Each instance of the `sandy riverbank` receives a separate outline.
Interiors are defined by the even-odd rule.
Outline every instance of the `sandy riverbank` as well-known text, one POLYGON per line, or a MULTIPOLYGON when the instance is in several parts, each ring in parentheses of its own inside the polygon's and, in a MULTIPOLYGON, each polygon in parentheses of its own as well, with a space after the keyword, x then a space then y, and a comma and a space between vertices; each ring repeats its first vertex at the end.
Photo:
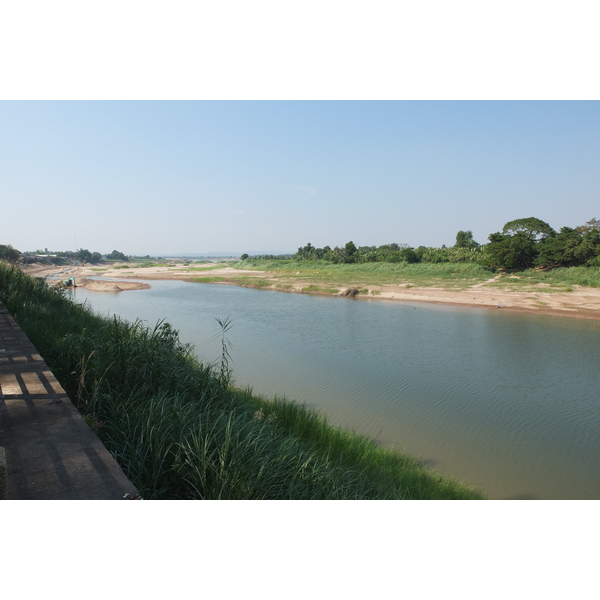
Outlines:
MULTIPOLYGON (((544 292, 544 284, 540 284, 531 291, 512 291, 486 286, 495 282, 495 277, 486 282, 479 283, 461 291, 432 287, 410 287, 403 283, 367 286, 369 292, 358 294, 357 299, 377 299, 410 302, 423 302, 529 312, 537 314, 592 319, 600 319, 600 289, 575 286, 572 292, 544 292)), ((240 277, 252 277, 254 282, 263 279, 261 288, 300 293, 311 293, 303 289, 313 284, 309 279, 297 280, 283 287, 278 287, 278 280, 271 274, 265 271, 238 270, 231 267, 214 267, 210 265, 194 265, 192 270, 187 267, 174 263, 170 265, 139 268, 117 265, 105 267, 84 266, 70 267, 54 267, 37 264, 24 266, 23 270, 28 274, 39 277, 54 276, 75 277, 78 286, 98 291, 116 292, 150 287, 149 285, 135 280, 190 280, 207 277, 220 279, 217 283, 235 285, 247 285, 239 281, 240 277), (119 280, 115 281, 90 280, 90 276, 119 280)), ((256 287, 249 283, 247 287, 256 287)), ((344 290, 340 290, 339 295, 343 294, 344 290)))

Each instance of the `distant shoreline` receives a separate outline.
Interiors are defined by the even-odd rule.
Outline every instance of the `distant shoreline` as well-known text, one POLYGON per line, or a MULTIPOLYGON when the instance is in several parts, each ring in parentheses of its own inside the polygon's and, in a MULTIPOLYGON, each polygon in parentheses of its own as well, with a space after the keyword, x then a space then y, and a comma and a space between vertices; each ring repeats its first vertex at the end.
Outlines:
MULTIPOLYGON (((356 291, 355 299, 399 301, 409 303, 428 303, 455 306, 505 310, 538 315, 600 320, 600 288, 577 287, 571 292, 552 293, 544 292, 543 286, 533 292, 518 292, 486 287, 482 283, 460 291, 431 287, 420 287, 403 284, 363 286, 359 282, 352 289, 356 291)), ((38 277, 54 276, 59 273, 66 278, 75 277, 78 286, 96 291, 114 292, 148 288, 148 284, 129 280, 176 280, 220 284, 287 292, 336 297, 348 292, 342 289, 328 291, 315 285, 308 276, 291 284, 282 284, 267 271, 241 270, 226 266, 222 267, 213 265, 183 266, 183 261, 174 261, 171 265, 127 269, 127 263, 99 267, 89 266, 61 267, 37 264, 25 266, 22 270, 30 275, 38 277), (90 277, 99 278, 106 277, 114 281, 90 280, 90 277)))

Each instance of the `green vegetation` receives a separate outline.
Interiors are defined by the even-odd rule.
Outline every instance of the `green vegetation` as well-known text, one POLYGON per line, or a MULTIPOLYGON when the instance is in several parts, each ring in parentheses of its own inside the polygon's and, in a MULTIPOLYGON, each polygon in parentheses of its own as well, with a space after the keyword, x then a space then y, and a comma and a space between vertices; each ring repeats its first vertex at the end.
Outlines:
POLYGON ((474 263, 442 263, 438 264, 416 263, 387 263, 383 262, 371 263, 340 263, 334 264, 323 261, 308 261, 288 260, 265 261, 250 258, 237 264, 238 269, 256 269, 270 272, 267 280, 277 287, 297 281, 310 280, 310 284, 321 291, 327 288, 336 292, 341 288, 354 287, 364 288, 370 286, 402 283, 422 287, 441 287, 455 289, 464 289, 478 283, 482 283, 490 278, 490 270, 474 263))
POLYGON ((192 267, 190 266, 186 268, 182 268, 170 269, 170 271, 177 272, 194 272, 198 271, 201 272, 213 270, 223 268, 223 264, 217 264, 212 266, 192 267))
POLYGON ((189 281, 197 283, 215 283, 220 282, 224 280, 222 277, 202 277, 200 278, 193 278, 189 280, 189 281))
POLYGON ((541 283, 550 287, 542 289, 545 292, 559 292, 572 291, 572 286, 576 285, 587 287, 600 287, 600 267, 563 267, 549 270, 528 269, 501 277, 497 282, 488 284, 491 287, 501 287, 515 289, 533 289, 541 283))
POLYGON ((194 357, 191 347, 181 343, 175 330, 162 321, 153 328, 115 318, 109 319, 94 314, 88 307, 74 304, 58 291, 4 263, 0 263, 0 299, 36 346, 73 401, 146 499, 165 499, 478 499, 482 495, 421 465, 415 459, 379 447, 370 440, 328 425, 325 419, 307 408, 288 402, 262 399, 231 385, 226 334, 230 322, 221 322, 223 351, 220 362, 205 366, 194 357))
POLYGON ((109 260, 119 261, 124 262, 128 262, 130 258, 123 253, 119 251, 115 250, 114 250, 109 254, 105 256, 109 260))
POLYGON ((358 287, 361 295, 377 296, 381 292, 369 286, 401 285, 408 289, 414 287, 433 287, 456 291, 464 290, 476 285, 516 292, 538 291, 563 293, 574 290, 573 286, 600 287, 600 266, 561 267, 550 269, 531 268, 500 273, 494 277, 491 269, 472 263, 390 263, 332 264, 321 261, 266 261, 248 259, 235 266, 239 269, 258 269, 267 271, 266 279, 249 277, 229 279, 236 283, 250 287, 258 287, 259 282, 274 289, 283 290, 297 288, 299 282, 311 282, 298 288, 304 292, 336 294, 342 289, 358 287))
MULTIPOLYGON (((463 291, 475 285, 502 288, 508 291, 530 291, 563 292, 573 291, 575 285, 596 287, 600 262, 600 220, 592 219, 584 225, 574 228, 564 227, 557 233, 548 223, 534 217, 508 221, 500 232, 490 234, 489 243, 482 245, 475 241, 471 231, 458 231, 454 248, 414 247, 395 243, 379 246, 357 246, 351 241, 342 246, 318 248, 309 243, 291 256, 272 256, 250 257, 246 254, 235 266, 239 269, 259 269, 267 272, 262 285, 281 290, 296 289, 305 292, 336 294, 342 288, 358 288, 361 295, 378 295, 381 291, 376 286, 403 285, 407 288, 416 287, 433 287, 456 291, 463 291), (495 278, 490 276, 495 272, 500 272, 495 278)), ((249 282, 240 285, 260 287, 249 282)))
MULTIPOLYGON (((312 284, 305 287, 301 288, 301 291, 306 292, 312 292, 330 294, 336 294, 339 292, 339 288, 333 288, 318 286, 312 284)), ((368 291, 363 289, 362 293, 366 293, 368 291)))
MULTIPOLYGON (((414 248, 404 244, 393 243, 380 246, 356 246, 351 240, 342 247, 315 247, 310 243, 301 248, 291 257, 292 261, 324 263, 333 265, 344 264, 399 263, 473 263, 495 270, 520 270, 533 267, 552 268, 572 266, 600 266, 600 221, 595 218, 576 228, 564 227, 557 233, 549 224, 535 217, 511 220, 505 224, 502 231, 490 234, 488 244, 482 245, 475 241, 471 231, 458 231, 455 246, 451 248, 443 246, 439 248, 421 246, 414 248)), ((272 256, 250 257, 245 253, 241 259, 242 264, 250 264, 254 261, 290 263, 289 256, 272 256)))
POLYGON ((10 245, 4 245, 0 244, 0 260, 2 260, 11 263, 15 263, 19 258, 21 254, 20 251, 14 248, 10 245))
POLYGON ((23 258, 25 262, 40 262, 59 265, 72 264, 77 262, 95 264, 103 262, 120 261, 129 261, 128 257, 119 251, 115 250, 110 254, 104 256, 98 252, 91 252, 90 250, 82 248, 74 252, 72 251, 48 251, 48 249, 43 250, 39 249, 33 252, 23 252, 23 258))
POLYGON ((501 233, 494 233, 489 236, 489 243, 485 246, 484 255, 480 263, 496 269, 519 270, 535 267, 552 268, 572 266, 600 266, 600 223, 595 218, 575 229, 564 227, 558 233, 546 223, 538 219, 531 217, 506 223, 501 233))
POLYGON ((455 248, 476 248, 480 246, 473 238, 472 231, 458 231, 456 237, 455 248))

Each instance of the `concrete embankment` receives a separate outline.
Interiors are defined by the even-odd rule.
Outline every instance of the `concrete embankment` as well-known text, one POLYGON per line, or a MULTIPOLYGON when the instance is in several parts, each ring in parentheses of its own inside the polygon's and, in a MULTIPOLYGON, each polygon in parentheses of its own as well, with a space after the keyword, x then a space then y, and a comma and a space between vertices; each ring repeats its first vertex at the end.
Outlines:
POLYGON ((33 345, 5 308, 0 304, 0 446, 5 452, 0 451, 0 498, 17 500, 34 499, 106 499, 139 498, 138 490, 127 478, 117 463, 74 406, 33 345))

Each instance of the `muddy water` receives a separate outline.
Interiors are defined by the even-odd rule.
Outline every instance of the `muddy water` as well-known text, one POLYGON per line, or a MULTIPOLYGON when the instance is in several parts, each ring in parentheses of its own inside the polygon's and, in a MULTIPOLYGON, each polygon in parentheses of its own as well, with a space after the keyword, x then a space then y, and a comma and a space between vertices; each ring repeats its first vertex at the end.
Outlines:
POLYGON ((219 341, 212 339, 218 329, 215 318, 231 317, 234 324, 229 333, 236 385, 250 385, 258 394, 285 396, 314 406, 328 415, 330 421, 368 435, 389 446, 417 455, 425 462, 480 489, 493 498, 600 499, 600 368, 600 322, 469 308, 329 298, 175 281, 152 281, 152 289, 110 294, 77 289, 77 301, 87 300, 99 312, 146 320, 153 325, 163 317, 179 330, 182 340, 194 343, 198 357, 211 362, 220 356, 219 341))

